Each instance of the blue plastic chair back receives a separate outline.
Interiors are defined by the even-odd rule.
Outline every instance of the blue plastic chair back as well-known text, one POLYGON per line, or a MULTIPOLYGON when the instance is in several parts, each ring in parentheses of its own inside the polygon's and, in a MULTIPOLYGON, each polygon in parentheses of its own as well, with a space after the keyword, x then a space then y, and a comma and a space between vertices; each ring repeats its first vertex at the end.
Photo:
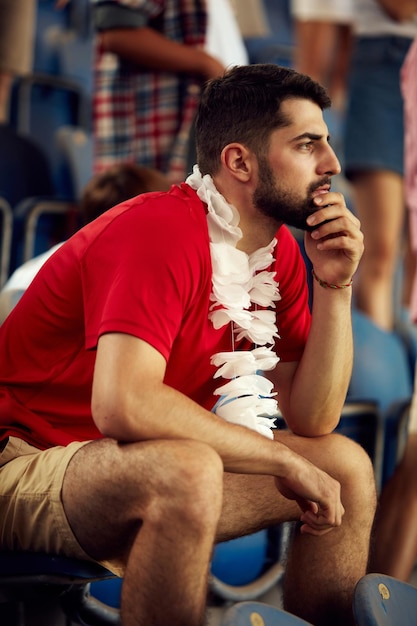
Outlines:
POLYGON ((260 574, 265 563, 268 538, 266 529, 256 533, 219 544, 215 547, 212 561, 211 570, 212 574, 219 578, 224 582, 231 585, 245 585, 256 579, 260 574))
POLYGON ((352 312, 354 344, 354 359, 352 376, 348 392, 348 399, 375 401, 383 414, 396 402, 410 398, 412 394, 413 383, 406 350, 401 339, 397 334, 384 331, 379 328, 365 315, 355 309, 352 312))
POLYGON ((70 196, 77 200, 81 199, 85 186, 93 176, 93 147, 91 134, 86 131, 81 127, 64 125, 57 129, 55 136, 57 146, 57 150, 61 163, 62 175, 66 177, 68 187, 70 192, 70 196))
POLYGON ((0 623, 5 625, 34 626, 40 624, 44 626, 55 626, 59 624, 82 624, 86 626, 121 626, 120 612, 106 603, 100 602, 89 593, 89 584, 93 581, 116 579, 114 574, 96 563, 55 555, 41 553, 0 551, 0 623))
POLYGON ((311 626, 311 624, 302 619, 279 608, 260 602, 241 602, 227 609, 223 616, 220 626, 311 626))
POLYGON ((353 606, 354 614, 357 626, 417 626, 417 588, 400 580, 381 574, 368 574, 359 581, 354 592, 353 606))

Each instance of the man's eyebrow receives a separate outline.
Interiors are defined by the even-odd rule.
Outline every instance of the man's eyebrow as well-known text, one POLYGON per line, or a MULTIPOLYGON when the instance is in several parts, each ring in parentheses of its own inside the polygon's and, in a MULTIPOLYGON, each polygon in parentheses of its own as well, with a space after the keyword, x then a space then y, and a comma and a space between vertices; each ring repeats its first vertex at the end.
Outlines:
MULTIPOLYGON (((320 134, 316 134, 308 132, 306 132, 293 138, 292 141, 294 142, 306 139, 312 140, 316 140, 317 141, 323 139, 324 135, 320 134)), ((328 136, 326 137, 328 142, 330 141, 330 135, 326 135, 328 136)))

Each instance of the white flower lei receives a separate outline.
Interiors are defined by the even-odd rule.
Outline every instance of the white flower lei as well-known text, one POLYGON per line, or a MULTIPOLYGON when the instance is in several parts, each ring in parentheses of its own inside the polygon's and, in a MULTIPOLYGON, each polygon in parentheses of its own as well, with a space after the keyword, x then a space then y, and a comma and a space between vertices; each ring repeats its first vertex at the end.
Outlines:
POLYGON ((278 335, 275 312, 270 310, 249 310, 252 303, 265 307, 274 307, 280 296, 274 272, 265 271, 273 261, 273 252, 277 240, 249 255, 237 249, 236 245, 243 235, 239 225, 239 213, 217 190, 209 174, 202 177, 196 164, 192 173, 185 182, 196 191, 198 196, 208 207, 207 217, 212 265, 212 291, 209 318, 216 329, 231 323, 233 348, 235 334, 237 340, 246 338, 259 347, 246 351, 219 352, 211 357, 211 363, 219 368, 213 378, 222 377, 230 381, 215 390, 214 395, 221 395, 213 410, 216 414, 233 423, 237 423, 253 429, 273 439, 272 430, 277 412, 277 402, 272 391, 273 384, 258 372, 274 369, 279 359, 273 350, 274 340, 278 335))

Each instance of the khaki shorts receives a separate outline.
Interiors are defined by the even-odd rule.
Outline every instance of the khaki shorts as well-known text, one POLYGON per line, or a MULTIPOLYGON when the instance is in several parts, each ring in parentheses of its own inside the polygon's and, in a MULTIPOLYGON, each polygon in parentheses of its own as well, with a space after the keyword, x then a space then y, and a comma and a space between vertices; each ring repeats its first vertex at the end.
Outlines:
MULTIPOLYGON (((65 447, 55 447, 42 451, 15 437, 10 437, 8 443, 0 454, 0 545, 3 549, 44 552, 63 555, 84 560, 92 560, 84 551, 73 534, 66 517, 61 499, 61 490, 64 476, 70 460, 78 450, 89 442, 74 442, 65 447)), ((109 563, 102 562, 104 566, 114 570, 109 563)))

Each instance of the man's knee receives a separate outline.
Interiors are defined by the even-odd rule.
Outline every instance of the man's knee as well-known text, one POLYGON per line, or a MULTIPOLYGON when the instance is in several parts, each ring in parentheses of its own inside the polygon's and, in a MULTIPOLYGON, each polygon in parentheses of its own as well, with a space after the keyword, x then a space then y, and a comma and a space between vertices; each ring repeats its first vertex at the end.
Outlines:
POLYGON ((283 434, 282 441, 295 451, 304 456, 339 481, 345 494, 349 490, 359 498, 361 494, 371 502, 375 497, 375 482, 374 469, 370 458, 365 449, 353 440, 343 435, 335 433, 315 438, 301 438, 291 433, 283 434))
POLYGON ((177 442, 166 442, 170 455, 169 467, 165 466, 162 456, 160 465, 155 468, 155 487, 154 492, 150 494, 149 505, 145 514, 148 520, 158 523, 166 524, 167 519, 174 519, 187 525, 188 530, 194 524, 200 528, 216 525, 221 511, 223 491, 223 465, 219 456, 211 447, 201 443, 189 440, 177 442))
POLYGON ((111 439, 104 439, 87 445, 80 449, 68 466, 63 487, 63 500, 66 511, 71 520, 97 517, 114 525, 114 510, 119 511, 117 525, 130 525, 136 521, 153 520, 155 524, 166 524, 167 520, 177 518, 200 519, 204 510, 207 523, 217 522, 221 507, 223 483, 223 464, 218 454, 208 445, 190 440, 161 440, 121 444, 111 439))
MULTIPOLYGON (((367 498, 371 497, 376 498, 376 492, 374 468, 371 460, 368 454, 362 446, 353 440, 337 433, 334 433, 326 437, 326 470, 342 484, 342 490, 351 489, 359 495, 361 492, 367 498)), ((371 505, 372 500, 368 501, 371 505)))

